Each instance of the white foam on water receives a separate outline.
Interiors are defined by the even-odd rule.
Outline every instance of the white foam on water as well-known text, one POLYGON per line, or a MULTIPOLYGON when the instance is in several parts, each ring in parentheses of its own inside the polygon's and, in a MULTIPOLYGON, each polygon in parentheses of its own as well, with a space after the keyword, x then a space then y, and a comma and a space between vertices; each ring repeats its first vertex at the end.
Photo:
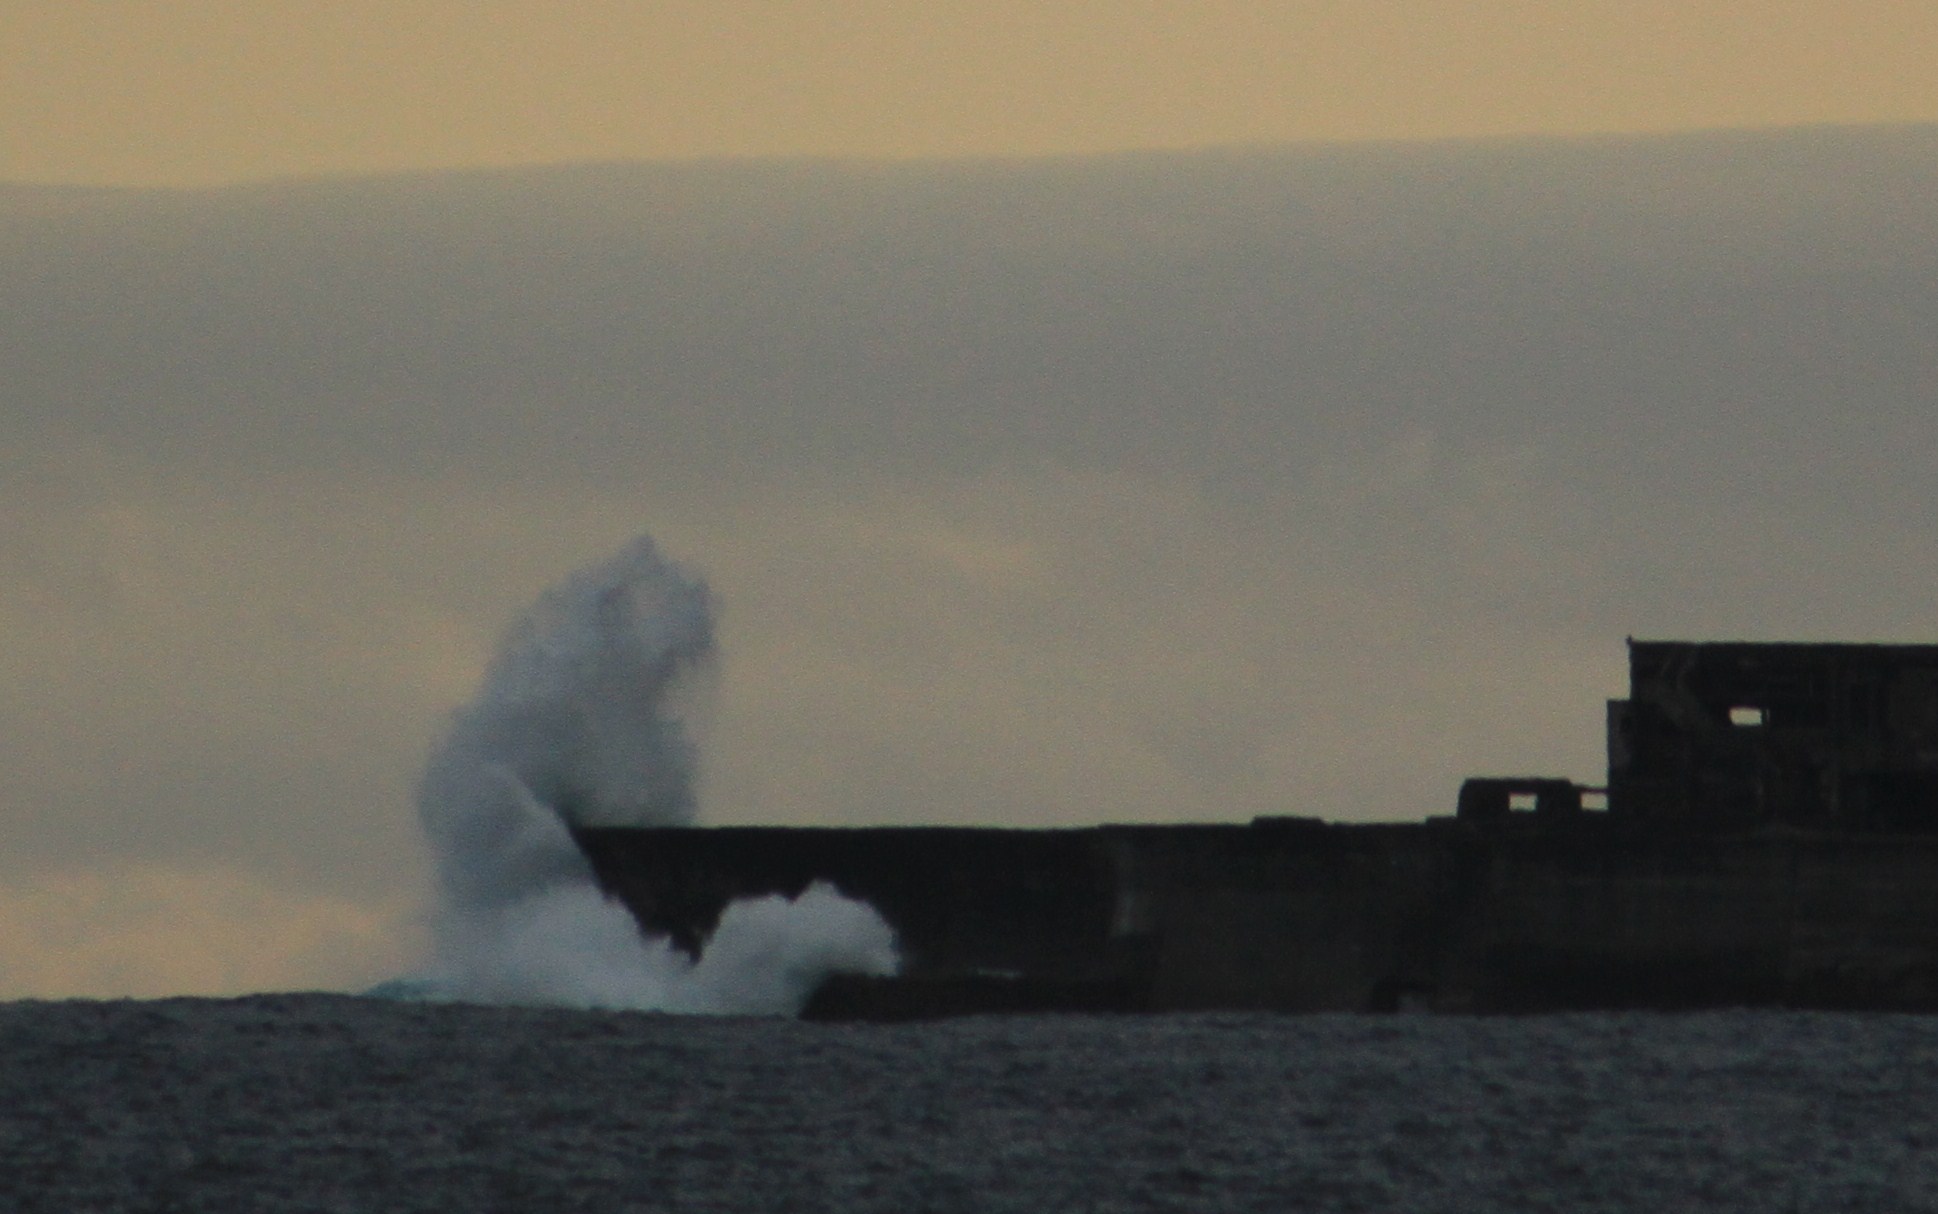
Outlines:
POLYGON ((436 957, 428 988, 443 997, 474 1001, 699 1012, 792 1014, 831 972, 894 973, 897 963, 893 930, 872 908, 817 883, 795 898, 747 898, 728 906, 696 961, 663 939, 644 936, 625 907, 605 896, 569 832, 572 826, 679 826, 695 821, 697 753, 682 708, 687 694, 712 671, 715 603, 703 582, 642 536, 619 553, 548 590, 510 630, 472 702, 457 710, 417 789, 419 813, 435 854, 441 900, 435 920, 436 957))

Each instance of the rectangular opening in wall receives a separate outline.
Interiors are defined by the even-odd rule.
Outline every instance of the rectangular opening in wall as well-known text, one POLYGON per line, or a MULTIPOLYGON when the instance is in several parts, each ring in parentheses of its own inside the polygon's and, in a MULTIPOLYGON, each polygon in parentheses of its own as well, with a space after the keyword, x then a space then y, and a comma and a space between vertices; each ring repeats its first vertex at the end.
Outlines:
POLYGON ((1749 728, 1760 727, 1766 725, 1766 710, 1760 707, 1750 706, 1734 706, 1729 711, 1729 720, 1733 726, 1749 728))
POLYGON ((1584 811, 1597 812, 1605 812, 1608 807, 1608 795, 1605 789, 1584 789, 1582 793, 1582 807, 1584 811))
POLYGON ((1513 812, 1534 812, 1537 802, 1537 795, 1532 792, 1512 792, 1509 797, 1509 809, 1513 812))

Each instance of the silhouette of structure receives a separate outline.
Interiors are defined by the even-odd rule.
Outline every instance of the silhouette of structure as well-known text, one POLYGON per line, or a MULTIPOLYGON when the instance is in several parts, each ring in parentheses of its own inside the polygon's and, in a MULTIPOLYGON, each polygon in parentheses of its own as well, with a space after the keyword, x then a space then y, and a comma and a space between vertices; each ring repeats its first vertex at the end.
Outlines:
POLYGON ((1914 831, 1938 828, 1938 646, 1905 645, 1630 642, 1630 697, 1609 707, 1609 793, 1611 810, 1643 821, 1697 821, 1719 828, 1772 824, 1841 831, 1914 831))
POLYGON ((1245 825, 1105 826, 1076 830, 703 828, 578 831, 580 843, 607 891, 628 906, 643 927, 697 953, 731 899, 773 893, 794 896, 817 879, 872 903, 898 931, 905 968, 897 979, 833 978, 815 999, 811 1015, 893 1017, 1004 1010, 1265 1008, 1304 1011, 1418 1007, 1454 1011, 1755 1005, 1938 1011, 1938 646, 1630 641, 1630 695, 1609 704, 1607 784, 1587 787, 1559 777, 1479 776, 1462 784, 1453 815, 1411 823, 1337 824, 1302 818, 1262 818, 1245 825))

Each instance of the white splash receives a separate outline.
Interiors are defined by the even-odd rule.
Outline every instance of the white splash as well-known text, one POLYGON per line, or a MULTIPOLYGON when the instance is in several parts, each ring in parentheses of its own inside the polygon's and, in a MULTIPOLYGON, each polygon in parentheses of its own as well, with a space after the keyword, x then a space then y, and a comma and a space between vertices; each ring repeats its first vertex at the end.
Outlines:
POLYGON ((709 673, 714 650, 713 601, 704 584, 641 537, 622 552, 548 590, 509 633, 473 701, 459 711, 432 756, 417 793, 420 815, 435 852, 442 901, 436 924, 436 991, 464 1000, 722 1013, 795 1013, 825 976, 834 972, 893 973, 897 964, 893 931, 871 907, 816 884, 796 898, 750 898, 729 905, 696 962, 664 940, 644 937, 625 908, 604 896, 569 833, 568 825, 688 825, 695 817, 696 752, 680 708, 682 696, 709 673))

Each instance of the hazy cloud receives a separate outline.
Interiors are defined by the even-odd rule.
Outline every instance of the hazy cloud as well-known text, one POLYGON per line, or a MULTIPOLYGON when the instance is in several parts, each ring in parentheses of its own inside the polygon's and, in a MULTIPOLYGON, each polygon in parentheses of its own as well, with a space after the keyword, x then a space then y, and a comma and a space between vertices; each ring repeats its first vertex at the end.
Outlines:
POLYGON ((427 933, 408 900, 307 896, 233 868, 177 868, 120 861, 89 870, 45 873, 0 883, 0 990, 10 996, 158 997, 188 992, 355 988, 369 986, 415 962, 427 933))
MULTIPOLYGON (((385 908, 419 897, 426 877, 408 792, 446 713, 468 696, 501 629, 537 590, 645 529, 706 576, 721 600, 722 686, 702 770, 702 815, 716 821, 1037 823, 1294 813, 1393 818, 1447 810, 1459 775, 1489 768, 1599 774, 1601 699, 1622 690, 1622 635, 1931 639, 1938 451, 1938 130, 1908 128, 1629 140, 1405 146, 902 166, 791 163, 605 167, 290 184, 196 194, 0 189, 0 241, 0 761, 9 773, 0 893, 42 907, 46 873, 234 872, 299 909, 319 899, 385 908)), ((22 960, 0 975, 15 993, 59 988, 64 970, 22 960)))

